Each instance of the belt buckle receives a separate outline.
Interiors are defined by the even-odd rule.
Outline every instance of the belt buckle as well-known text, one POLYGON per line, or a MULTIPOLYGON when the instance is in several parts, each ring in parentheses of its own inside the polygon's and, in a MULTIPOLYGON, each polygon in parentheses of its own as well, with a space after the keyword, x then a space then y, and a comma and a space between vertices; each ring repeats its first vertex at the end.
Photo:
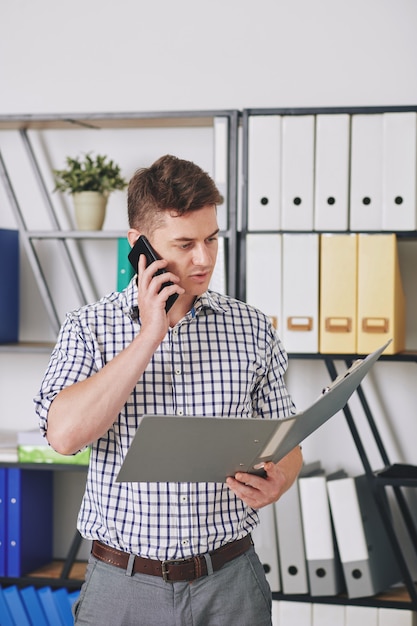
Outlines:
POLYGON ((180 559, 166 560, 161 562, 161 569, 162 577, 165 582, 169 582, 172 583, 176 581, 174 581, 169 579, 168 576, 169 576, 168 567, 171 565, 175 566, 176 565, 181 565, 181 563, 185 563, 186 561, 191 560, 188 558, 184 558, 180 559))
POLYGON ((168 567, 171 562, 172 564, 172 561, 163 561, 162 564, 162 577, 165 582, 171 582, 168 578, 169 573, 168 571, 168 567))

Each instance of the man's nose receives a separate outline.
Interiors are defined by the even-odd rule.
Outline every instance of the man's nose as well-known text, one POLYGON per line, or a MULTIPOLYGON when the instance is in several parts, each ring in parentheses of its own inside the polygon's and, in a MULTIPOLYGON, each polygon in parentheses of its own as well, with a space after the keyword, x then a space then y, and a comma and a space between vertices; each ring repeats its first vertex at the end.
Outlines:
POLYGON ((202 265, 200 266, 208 265, 210 257, 209 256, 209 252, 206 247, 206 246, 202 244, 200 245, 196 245, 194 249, 193 262, 196 265, 202 265))

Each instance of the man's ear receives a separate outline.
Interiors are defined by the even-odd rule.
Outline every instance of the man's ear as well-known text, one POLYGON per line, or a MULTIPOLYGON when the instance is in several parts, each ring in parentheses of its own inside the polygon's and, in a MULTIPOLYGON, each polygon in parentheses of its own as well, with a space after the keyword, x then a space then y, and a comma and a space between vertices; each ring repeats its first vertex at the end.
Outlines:
POLYGON ((134 229, 129 229, 127 234, 127 238, 131 247, 133 247, 135 243, 141 234, 138 230, 134 229))

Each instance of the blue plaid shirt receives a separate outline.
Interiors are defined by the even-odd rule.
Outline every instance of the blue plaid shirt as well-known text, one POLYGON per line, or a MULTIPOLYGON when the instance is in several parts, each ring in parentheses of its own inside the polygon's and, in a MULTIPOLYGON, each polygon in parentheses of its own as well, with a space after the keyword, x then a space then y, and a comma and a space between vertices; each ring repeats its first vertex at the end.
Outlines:
MULTIPOLYGON (((138 416, 145 414, 210 415, 238 418, 282 418, 294 413, 295 408, 284 383, 287 356, 268 318, 252 306, 209 290, 196 300, 194 308, 167 333, 110 430, 92 444, 86 488, 78 518, 78 528, 84 538, 99 540, 118 549, 159 560, 183 558, 210 551, 251 532, 258 522, 257 512, 245 504, 223 483, 116 483, 115 479, 135 434, 138 416)), ((65 387, 93 375, 128 345, 141 329, 137 308, 137 286, 133 278, 125 291, 113 293, 68 315, 63 325, 35 402, 42 430, 46 432, 49 407, 55 396, 65 387)))

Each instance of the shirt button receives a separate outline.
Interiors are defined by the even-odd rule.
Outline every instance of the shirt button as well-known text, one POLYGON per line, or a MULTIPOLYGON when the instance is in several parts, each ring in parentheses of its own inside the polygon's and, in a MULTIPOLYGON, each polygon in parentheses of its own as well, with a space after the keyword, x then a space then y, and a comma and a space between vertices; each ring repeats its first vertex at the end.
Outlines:
POLYGON ((182 539, 182 543, 181 541, 182 546, 188 546, 190 542, 188 541, 190 540, 185 539, 183 541, 182 539))
POLYGON ((184 414, 183 410, 179 409, 177 411, 177 415, 180 416, 182 416, 184 414))
POLYGON ((175 368, 175 373, 176 375, 180 375, 181 373, 181 368, 175 368))
POLYGON ((186 495, 182 495, 184 496, 181 496, 181 502, 183 503, 187 503, 188 501, 188 497, 186 495))

